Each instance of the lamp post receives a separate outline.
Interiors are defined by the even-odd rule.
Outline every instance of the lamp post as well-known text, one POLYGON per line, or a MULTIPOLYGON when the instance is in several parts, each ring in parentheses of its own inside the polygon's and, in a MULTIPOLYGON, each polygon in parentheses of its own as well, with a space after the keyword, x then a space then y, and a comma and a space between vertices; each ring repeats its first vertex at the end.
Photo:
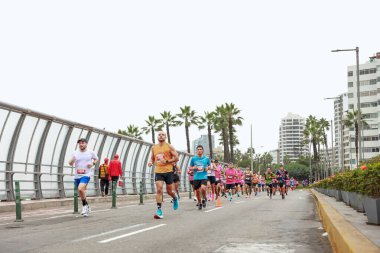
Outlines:
POLYGON ((357 112, 358 130, 358 140, 359 146, 358 144, 359 152, 359 161, 357 161, 358 165, 362 158, 362 152, 361 133, 361 127, 362 129, 361 123, 361 119, 360 100, 360 82, 359 75, 360 77, 359 66, 359 47, 357 47, 353 49, 338 49, 330 51, 332 52, 353 51, 357 52, 356 53, 356 66, 357 86, 357 106, 358 114, 357 112))

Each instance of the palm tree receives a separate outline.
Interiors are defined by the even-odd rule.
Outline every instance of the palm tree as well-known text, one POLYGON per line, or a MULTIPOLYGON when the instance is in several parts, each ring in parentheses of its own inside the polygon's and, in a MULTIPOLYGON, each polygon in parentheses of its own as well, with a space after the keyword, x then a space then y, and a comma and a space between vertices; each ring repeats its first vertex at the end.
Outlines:
POLYGON ((226 116, 226 110, 225 108, 222 104, 221 106, 217 106, 215 110, 215 119, 214 117, 215 123, 214 121, 215 132, 220 133, 218 132, 222 133, 220 135, 223 146, 224 152, 224 162, 229 162, 230 160, 229 146, 228 139, 228 132, 227 130, 228 126, 228 122, 226 116))
POLYGON ((153 116, 148 116, 148 120, 145 121, 147 125, 146 127, 142 127, 142 131, 143 130, 145 134, 149 134, 150 132, 152 135, 152 142, 155 143, 155 131, 157 131, 161 130, 161 129, 159 125, 161 122, 161 120, 157 119, 153 116))
POLYGON ((182 113, 177 114, 178 117, 182 119, 182 121, 178 121, 178 125, 180 125, 184 124, 185 126, 186 135, 187 147, 187 152, 190 153, 190 146, 189 131, 189 127, 192 125, 199 125, 199 118, 194 110, 191 110, 190 106, 185 106, 180 108, 181 112, 182 113))
POLYGON ((181 122, 176 120, 177 116, 171 114, 171 112, 167 111, 163 111, 165 112, 161 113, 161 117, 162 117, 160 121, 161 121, 161 125, 158 127, 162 128, 165 127, 166 129, 167 134, 168 138, 168 143, 171 143, 170 136, 170 134, 169 127, 173 126, 174 127, 179 125, 180 123, 181 122))
MULTIPOLYGON (((358 136, 359 132, 358 131, 359 121, 357 118, 358 111, 356 110, 351 111, 353 112, 348 112, 346 116, 343 120, 343 125, 350 128, 353 127, 354 127, 355 133, 355 148, 357 165, 359 164, 358 157, 358 136)), ((367 127, 368 125, 368 123, 364 120, 363 115, 361 113, 362 117, 360 120, 361 126, 363 127, 367 127)))
POLYGON ((120 134, 128 136, 136 139, 143 140, 141 136, 143 133, 139 128, 139 127, 132 124, 131 124, 127 126, 127 130, 118 130, 118 134, 120 134))
POLYGON ((320 136, 320 129, 318 121, 315 116, 310 115, 307 119, 306 122, 304 132, 304 138, 306 143, 307 143, 311 142, 313 147, 314 162, 317 162, 318 160, 318 155, 317 146, 319 142, 320 136))
POLYGON ((241 111, 232 103, 229 104, 225 102, 226 116, 228 123, 229 139, 231 159, 230 159, 233 163, 234 161, 234 152, 233 148, 235 143, 234 142, 234 126, 241 126, 243 118, 239 116, 237 115, 239 115, 241 111))
POLYGON ((200 118, 200 120, 199 129, 203 129, 207 127, 208 134, 208 138, 210 154, 210 159, 214 158, 213 157, 213 153, 212 138, 212 130, 214 126, 216 113, 214 112, 205 112, 203 117, 202 115, 200 118))
POLYGON ((331 167, 329 155, 328 149, 327 136, 326 132, 329 131, 330 124, 329 123, 325 118, 321 118, 319 121, 319 124, 321 132, 322 142, 325 146, 326 157, 329 165, 329 169, 331 169, 331 167))

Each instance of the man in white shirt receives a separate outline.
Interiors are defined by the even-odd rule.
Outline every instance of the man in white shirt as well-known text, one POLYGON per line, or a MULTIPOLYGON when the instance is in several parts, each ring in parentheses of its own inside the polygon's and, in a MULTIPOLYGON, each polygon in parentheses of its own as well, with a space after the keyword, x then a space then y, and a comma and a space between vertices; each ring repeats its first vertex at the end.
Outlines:
POLYGON ((79 150, 75 151, 72 156, 71 160, 69 161, 69 165, 72 166, 74 165, 75 173, 75 183, 78 189, 79 195, 82 201, 83 208, 81 214, 85 216, 88 216, 90 212, 89 206, 86 200, 86 189, 87 185, 90 180, 90 177, 93 172, 92 167, 98 162, 98 158, 94 151, 87 150, 87 139, 82 138, 77 141, 79 145, 79 150))

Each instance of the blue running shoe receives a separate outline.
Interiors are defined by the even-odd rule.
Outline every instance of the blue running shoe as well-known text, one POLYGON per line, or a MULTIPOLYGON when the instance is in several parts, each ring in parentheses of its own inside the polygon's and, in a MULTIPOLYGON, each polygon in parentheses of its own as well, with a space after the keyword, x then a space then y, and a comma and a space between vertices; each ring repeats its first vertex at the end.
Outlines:
POLYGON ((154 216, 155 219, 162 219, 163 217, 163 213, 161 209, 157 209, 156 214, 154 216))
POLYGON ((179 201, 177 196, 173 201, 173 209, 176 210, 177 210, 179 206, 179 201))

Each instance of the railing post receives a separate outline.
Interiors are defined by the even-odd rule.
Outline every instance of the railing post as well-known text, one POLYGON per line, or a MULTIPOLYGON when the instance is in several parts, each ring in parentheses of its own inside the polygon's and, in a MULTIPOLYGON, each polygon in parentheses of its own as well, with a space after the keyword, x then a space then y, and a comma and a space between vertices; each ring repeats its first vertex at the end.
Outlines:
POLYGON ((74 210, 73 214, 76 214, 80 213, 78 211, 78 188, 76 183, 74 181, 74 210))
POLYGON ((192 187, 190 181, 189 182, 189 199, 192 199, 192 187))
POLYGON ((117 184, 116 184, 117 182, 116 181, 112 181, 112 208, 116 208, 116 188, 117 184))
POLYGON ((143 201, 143 183, 144 182, 140 181, 140 201, 139 205, 143 205, 144 204, 143 201))
POLYGON ((19 181, 15 181, 15 190, 16 196, 15 200, 16 208, 16 218, 15 222, 22 222, 21 207, 21 201, 20 190, 20 186, 19 181))

